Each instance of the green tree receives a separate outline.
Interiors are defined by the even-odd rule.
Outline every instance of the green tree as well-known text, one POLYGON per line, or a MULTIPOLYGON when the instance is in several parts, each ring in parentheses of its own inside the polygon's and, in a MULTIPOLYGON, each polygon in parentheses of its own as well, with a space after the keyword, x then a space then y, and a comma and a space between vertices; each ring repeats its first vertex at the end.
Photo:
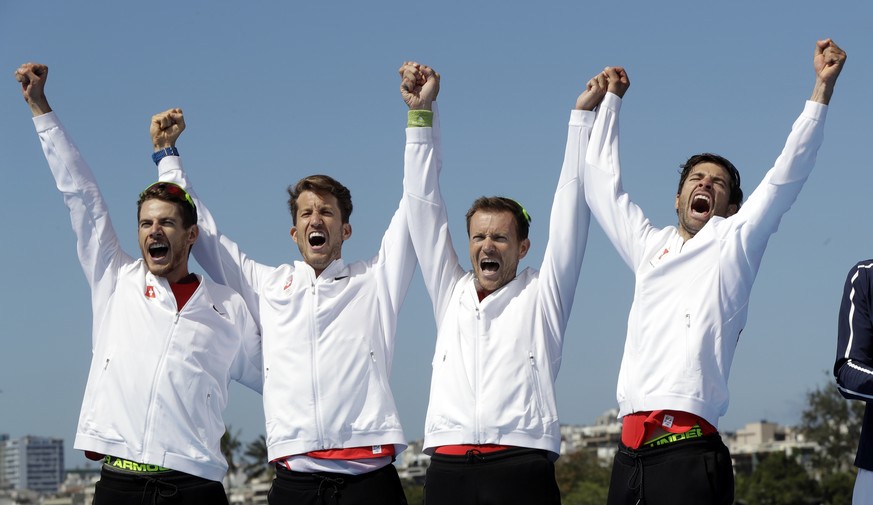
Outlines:
POLYGON ((424 503, 424 492, 422 484, 417 484, 411 481, 404 480, 402 484, 405 496, 409 505, 418 505, 424 503))
POLYGON ((248 444, 243 455, 244 459, 243 470, 248 479, 265 478, 272 479, 275 473, 275 467, 269 462, 267 444, 263 434, 248 444))
POLYGON ((854 487, 854 483, 856 474, 854 470, 853 471, 833 473, 823 476, 820 483, 822 491, 822 505, 842 505, 851 503, 854 487))
POLYGON ((802 413, 800 430, 807 439, 818 444, 820 449, 816 454, 813 461, 816 469, 824 474, 852 471, 853 458, 856 450, 865 408, 865 402, 845 400, 830 379, 827 384, 807 393, 807 407, 802 413))
POLYGON ((556 464, 556 478, 564 505, 601 505, 606 502, 610 475, 610 468, 605 467, 600 464, 594 451, 583 449, 561 457, 556 464))
POLYGON ((818 483, 810 477, 804 468, 792 458, 781 452, 775 452, 767 455, 749 477, 739 479, 736 491, 736 496, 739 502, 749 505, 805 505, 819 504, 821 495, 818 483))
POLYGON ((221 438, 220 443, 220 449, 228 464, 228 473, 231 474, 235 472, 238 468, 236 455, 237 455, 241 447, 241 443, 239 439, 240 431, 233 432, 232 426, 228 425, 225 432, 221 438))
POLYGON ((806 439, 817 444, 820 448, 813 456, 813 467, 820 480, 822 492, 822 504, 827 505, 840 505, 851 502, 856 471, 852 464, 860 434, 865 407, 865 402, 844 399, 838 390, 828 372, 827 379, 824 385, 807 393, 806 398, 807 406, 802 413, 800 429, 806 439))

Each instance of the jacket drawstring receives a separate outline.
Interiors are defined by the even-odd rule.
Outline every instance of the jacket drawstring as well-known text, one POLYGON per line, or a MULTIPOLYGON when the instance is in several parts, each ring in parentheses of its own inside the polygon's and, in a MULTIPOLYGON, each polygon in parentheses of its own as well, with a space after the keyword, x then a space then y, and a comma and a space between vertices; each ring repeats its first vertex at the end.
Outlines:
POLYGON ((323 491, 332 491, 331 497, 335 503, 339 503, 338 499, 340 495, 340 489, 344 484, 344 479, 340 477, 338 478, 333 478, 317 474, 311 474, 320 481, 317 490, 317 496, 321 497, 323 491))
POLYGON ((159 479, 147 476, 142 477, 146 482, 143 491, 141 502, 141 504, 145 502, 145 499, 148 493, 149 485, 153 484, 155 488, 155 491, 153 495, 153 503, 156 505, 159 498, 170 498, 174 496, 178 493, 178 487, 171 483, 162 481, 159 479))
POLYGON ((638 495, 639 497, 635 505, 645 505, 644 492, 644 468, 642 459, 636 452, 628 450, 623 447, 620 447, 619 451, 633 460, 634 464, 634 470, 628 480, 627 485, 630 490, 638 491, 638 495))

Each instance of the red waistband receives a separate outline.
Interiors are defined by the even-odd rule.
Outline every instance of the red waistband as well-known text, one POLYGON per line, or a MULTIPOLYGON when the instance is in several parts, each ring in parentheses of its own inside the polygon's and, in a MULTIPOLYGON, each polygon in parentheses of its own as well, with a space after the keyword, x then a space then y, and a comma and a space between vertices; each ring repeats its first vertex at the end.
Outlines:
POLYGON ((637 449, 652 438, 662 430, 669 433, 685 433, 692 429, 695 425, 700 427, 703 436, 717 433, 717 429, 701 417, 688 412, 667 410, 637 412, 624 416, 622 420, 622 443, 632 449, 637 449))
POLYGON ((482 454, 492 453, 513 448, 514 446, 499 445, 493 444, 474 445, 472 444, 464 444, 460 445, 449 445, 437 447, 434 452, 437 454, 458 456, 459 455, 465 455, 470 451, 477 451, 482 454))
MULTIPOLYGON (((389 456, 392 457, 396 455, 395 445, 391 444, 379 445, 337 449, 331 449, 312 451, 304 454, 305 456, 318 459, 341 460, 353 460, 385 457, 389 456)), ((286 458, 280 458, 278 461, 286 458)))

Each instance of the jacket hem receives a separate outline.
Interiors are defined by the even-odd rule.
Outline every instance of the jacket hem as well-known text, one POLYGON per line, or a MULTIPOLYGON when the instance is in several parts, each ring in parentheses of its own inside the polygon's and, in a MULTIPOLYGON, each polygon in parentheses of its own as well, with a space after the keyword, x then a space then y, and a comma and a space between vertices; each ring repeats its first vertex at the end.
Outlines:
POLYGON ((326 443, 316 440, 303 440, 297 439, 270 443, 268 447, 268 461, 273 461, 291 456, 303 454, 313 451, 328 449, 336 449, 362 447, 378 445, 395 445, 395 455, 398 455, 408 447, 402 431, 392 431, 375 433, 357 434, 341 443, 336 444, 326 443))
POLYGON ((110 442, 91 436, 80 434, 75 437, 74 448, 78 450, 85 450, 113 456, 141 463, 160 466, 209 480, 221 482, 227 471, 227 466, 224 462, 220 464, 212 461, 198 461, 182 455, 164 451, 159 453, 138 453, 129 449, 124 443, 110 442))

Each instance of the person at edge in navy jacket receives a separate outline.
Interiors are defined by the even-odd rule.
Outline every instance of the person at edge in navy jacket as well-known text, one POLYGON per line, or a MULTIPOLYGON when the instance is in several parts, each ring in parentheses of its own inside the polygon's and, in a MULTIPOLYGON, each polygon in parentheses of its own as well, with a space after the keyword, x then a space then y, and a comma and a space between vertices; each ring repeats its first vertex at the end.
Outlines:
POLYGON ((857 263, 849 272, 845 281, 838 322, 838 344, 833 373, 836 379, 838 390, 847 399, 865 401, 866 405, 859 442, 854 464, 858 468, 853 497, 853 504, 873 504, 873 400, 873 338, 873 258, 857 263))

